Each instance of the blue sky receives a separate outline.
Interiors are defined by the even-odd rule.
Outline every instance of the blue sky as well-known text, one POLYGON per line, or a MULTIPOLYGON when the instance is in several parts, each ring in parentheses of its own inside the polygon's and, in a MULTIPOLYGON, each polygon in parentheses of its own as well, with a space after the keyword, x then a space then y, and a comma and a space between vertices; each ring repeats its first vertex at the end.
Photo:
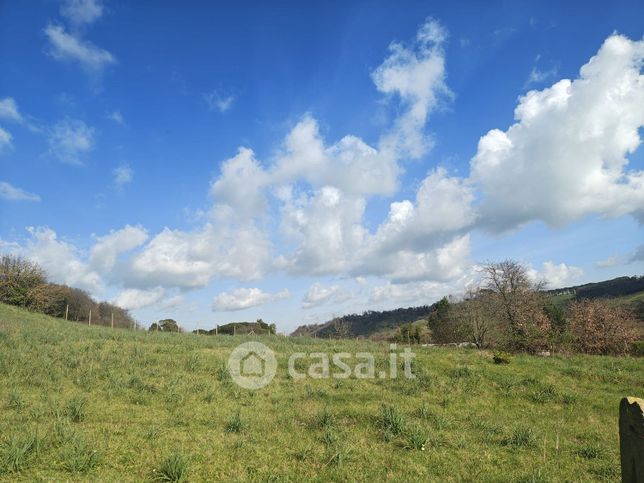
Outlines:
POLYGON ((644 123, 643 29, 644 7, 641 2, 468 2, 434 5, 423 2, 260 2, 241 5, 210 2, 125 2, 90 0, 0 3, 0 249, 34 259, 45 267, 53 281, 78 286, 128 308, 143 325, 170 315, 188 329, 262 317, 283 331, 343 313, 431 303, 445 294, 458 294, 477 283, 477 263, 514 257, 555 286, 643 273, 644 157, 640 144, 644 123))

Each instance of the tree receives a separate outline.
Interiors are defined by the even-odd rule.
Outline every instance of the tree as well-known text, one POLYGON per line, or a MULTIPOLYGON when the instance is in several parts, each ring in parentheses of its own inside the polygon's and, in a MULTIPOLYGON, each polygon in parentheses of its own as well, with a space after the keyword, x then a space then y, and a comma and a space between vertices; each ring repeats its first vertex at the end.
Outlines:
POLYGON ((427 319, 427 326, 431 333, 431 341, 438 343, 445 343, 456 342, 458 338, 456 331, 456 327, 450 319, 451 305, 447 297, 444 297, 434 304, 430 313, 427 319))
POLYGON ((341 318, 336 318, 333 323, 334 333, 333 332, 334 337, 339 339, 351 337, 351 327, 348 321, 341 318))
POLYGON ((28 306, 30 302, 30 292, 37 287, 46 283, 45 273, 39 265, 23 258, 12 255, 3 255, 0 259, 0 302, 24 307, 28 306))
POLYGON ((497 263, 488 263, 482 267, 484 278, 484 290, 489 292, 490 308, 492 313, 502 324, 504 331, 504 343, 508 349, 522 351, 534 352, 548 347, 551 328, 550 321, 544 311, 545 301, 541 290, 546 286, 544 282, 534 281, 530 276, 526 267, 515 261, 507 260, 497 263))
POLYGON ((33 311, 46 314, 55 317, 64 317, 69 298, 71 291, 69 287, 63 285, 49 284, 41 284, 29 290, 29 301, 28 308, 33 311))
POLYGON ((475 344, 477 348, 484 348, 489 344, 490 338, 494 325, 494 321, 492 315, 490 295, 479 290, 473 290, 468 292, 464 300, 459 304, 454 305, 452 312, 453 319, 457 327, 456 332, 464 339, 475 344))
POLYGON ((628 353, 631 343, 636 339, 636 334, 632 327, 637 323, 631 313, 605 300, 598 299, 590 300, 589 299, 573 302, 568 309, 568 317, 575 348, 583 353, 606 355, 610 354, 619 355, 628 353))
POLYGON ((156 331, 157 332, 180 332, 181 330, 179 326, 175 320, 171 319, 164 319, 151 324, 148 331, 152 332, 156 331))

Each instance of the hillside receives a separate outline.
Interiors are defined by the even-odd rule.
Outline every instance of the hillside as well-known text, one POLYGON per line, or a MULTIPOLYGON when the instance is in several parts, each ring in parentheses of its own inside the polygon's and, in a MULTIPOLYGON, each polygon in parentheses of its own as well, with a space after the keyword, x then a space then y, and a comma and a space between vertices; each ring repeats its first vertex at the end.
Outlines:
POLYGON ((293 379, 286 374, 287 358, 294 352, 373 352, 377 367, 388 367, 388 343, 276 337, 209 337, 192 334, 155 333, 81 325, 0 305, 0 397, 4 413, 0 421, 0 481, 153 481, 173 467, 188 481, 303 481, 391 480, 412 481, 463 481, 475 475, 478 481, 583 481, 616 480, 619 476, 619 450, 615 413, 621 396, 640 393, 644 370, 638 359, 578 356, 541 358, 519 355, 508 365, 495 365, 486 351, 455 349, 417 349, 413 379, 293 379), (278 372, 271 385, 256 391, 242 389, 233 383, 224 365, 232 349, 241 341, 260 340, 276 351, 278 372))
POLYGON ((417 321, 419 319, 426 318, 432 310, 431 306, 400 308, 387 311, 366 311, 361 314, 348 314, 321 324, 303 325, 299 327, 291 334, 292 336, 327 337, 336 336, 340 331, 342 336, 367 337, 379 332, 387 332, 404 324, 417 321))

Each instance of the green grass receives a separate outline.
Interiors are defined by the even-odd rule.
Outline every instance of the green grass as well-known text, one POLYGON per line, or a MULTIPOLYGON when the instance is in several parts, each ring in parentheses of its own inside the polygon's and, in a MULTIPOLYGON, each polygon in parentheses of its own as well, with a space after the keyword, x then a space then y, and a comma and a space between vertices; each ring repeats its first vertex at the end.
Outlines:
POLYGON ((302 338, 206 336, 137 332, 79 325, 0 305, 0 481, 365 481, 619 481, 618 404, 623 395, 643 396, 644 368, 641 359, 581 356, 545 358, 515 355, 509 364, 493 364, 491 352, 450 348, 416 348, 415 380, 291 379, 284 368, 291 352, 372 352, 376 357, 376 372, 388 367, 388 344, 365 341, 338 341, 302 338), (246 340, 260 340, 276 351, 279 370, 271 385, 256 391, 241 390, 231 379, 225 364, 233 347, 246 340))

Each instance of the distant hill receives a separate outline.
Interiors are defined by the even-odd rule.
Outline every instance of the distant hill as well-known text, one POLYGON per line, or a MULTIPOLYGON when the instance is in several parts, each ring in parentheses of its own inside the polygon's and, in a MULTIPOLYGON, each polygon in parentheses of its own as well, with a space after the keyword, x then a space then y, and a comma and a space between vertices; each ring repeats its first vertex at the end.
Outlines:
POLYGON ((607 297, 622 297, 644 291, 644 276, 634 276, 632 277, 625 276, 605 281, 589 283, 581 285, 561 288, 547 291, 549 293, 554 295, 569 294, 574 295, 576 299, 589 298, 587 299, 607 297))
POLYGON ((379 332, 389 331, 402 325, 427 317, 432 310, 432 306, 425 306, 402 308, 386 311, 366 311, 361 314, 353 314, 342 316, 320 324, 301 325, 290 335, 295 336, 305 336, 326 338, 336 336, 367 337, 379 332))

